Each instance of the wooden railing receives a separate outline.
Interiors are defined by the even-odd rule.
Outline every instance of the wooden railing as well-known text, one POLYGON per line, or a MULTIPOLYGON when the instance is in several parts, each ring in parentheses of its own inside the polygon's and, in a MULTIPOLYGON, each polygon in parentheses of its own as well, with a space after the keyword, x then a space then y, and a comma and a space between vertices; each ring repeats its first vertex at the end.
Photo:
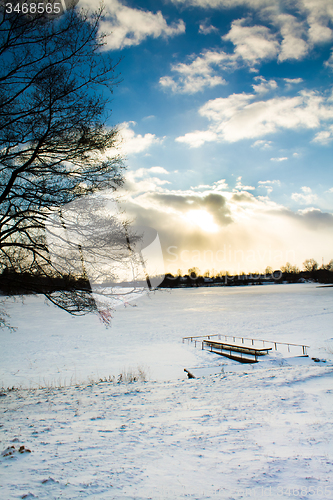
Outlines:
POLYGON ((245 340, 251 341, 251 344, 253 347, 255 342, 259 342, 263 344, 261 345, 265 348, 265 344, 270 344, 274 345, 274 349, 278 351, 278 345, 283 345, 287 346, 289 353, 290 351, 290 346, 302 347, 302 353, 305 357, 307 355, 307 351, 308 345, 291 343, 271 341, 272 340, 267 340, 230 335, 214 334, 209 335, 204 335, 184 337, 182 339, 182 343, 186 340, 189 342, 195 342, 195 348, 198 341, 202 344, 205 339, 209 340, 213 337, 217 337, 220 341, 223 337, 226 341, 229 339, 233 339, 233 342, 236 343, 236 339, 240 340, 243 345, 245 340), (199 339, 204 339, 201 341, 197 340, 199 339))

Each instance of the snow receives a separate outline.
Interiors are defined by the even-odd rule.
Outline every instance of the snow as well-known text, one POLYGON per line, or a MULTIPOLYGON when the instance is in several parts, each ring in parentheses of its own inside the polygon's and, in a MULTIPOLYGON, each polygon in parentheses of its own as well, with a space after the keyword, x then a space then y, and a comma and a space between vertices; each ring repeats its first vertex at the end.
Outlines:
POLYGON ((210 288, 157 291, 115 311, 111 328, 107 329, 93 316, 75 318, 52 306, 47 306, 42 297, 26 297, 23 304, 19 299, 10 303, 11 323, 18 331, 1 333, 0 409, 1 413, 0 499, 25 498, 167 499, 318 498, 333 498, 332 416, 333 370, 333 288, 317 288, 313 283, 232 288, 210 288), (280 350, 271 353, 255 365, 242 365, 183 342, 181 337, 217 333, 309 345, 309 358, 299 358, 299 353, 280 350), (110 376, 138 369, 139 365, 145 370, 149 380, 129 383, 97 382, 110 376), (183 370, 192 367, 204 376, 188 380, 183 370))

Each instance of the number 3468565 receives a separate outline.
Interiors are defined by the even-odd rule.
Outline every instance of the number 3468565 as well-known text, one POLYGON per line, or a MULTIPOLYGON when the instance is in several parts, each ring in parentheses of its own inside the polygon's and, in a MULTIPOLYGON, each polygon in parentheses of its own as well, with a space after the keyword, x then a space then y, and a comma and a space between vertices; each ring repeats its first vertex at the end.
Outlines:
POLYGON ((45 13, 50 14, 58 14, 62 12, 61 3, 19 3, 15 3, 7 2, 5 5, 7 14, 15 13, 30 14, 41 14, 45 13))

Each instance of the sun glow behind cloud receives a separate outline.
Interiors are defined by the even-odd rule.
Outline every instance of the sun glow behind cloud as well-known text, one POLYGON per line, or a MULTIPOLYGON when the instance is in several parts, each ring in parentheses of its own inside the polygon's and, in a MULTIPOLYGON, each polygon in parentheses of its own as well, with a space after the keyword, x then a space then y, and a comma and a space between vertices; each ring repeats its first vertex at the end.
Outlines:
POLYGON ((191 210, 186 213, 184 217, 186 222, 190 223, 190 224, 199 228, 204 232, 213 233, 217 232, 219 229, 218 225, 214 221, 213 216, 205 210, 191 210))
MULTIPOLYGON (((140 169, 135 172, 129 172, 129 178, 136 179, 135 185, 131 182, 126 185, 127 192, 123 194, 123 206, 127 214, 136 224, 154 227, 158 232, 162 245, 164 256, 165 272, 175 272, 179 269, 186 271, 191 267, 196 266, 203 272, 209 269, 234 273, 259 271, 263 273, 268 265, 277 270, 288 261, 300 268, 306 258, 314 257, 320 263, 323 257, 326 263, 332 258, 333 238, 333 215, 309 206, 305 209, 293 211, 287 207, 275 202, 269 197, 273 190, 280 189, 280 181, 276 179, 272 181, 260 181, 257 186, 248 186, 242 183, 240 177, 236 179, 234 187, 227 185, 224 180, 200 186, 194 186, 188 190, 174 190, 157 177, 166 173, 159 167, 148 170, 140 169), (267 196, 262 196, 262 186, 267 187, 267 196), (146 180, 144 184, 140 184, 142 179, 146 180)), ((303 203, 316 201, 313 192, 309 198, 304 197, 303 203)), ((309 195, 308 191, 302 194, 309 195)))

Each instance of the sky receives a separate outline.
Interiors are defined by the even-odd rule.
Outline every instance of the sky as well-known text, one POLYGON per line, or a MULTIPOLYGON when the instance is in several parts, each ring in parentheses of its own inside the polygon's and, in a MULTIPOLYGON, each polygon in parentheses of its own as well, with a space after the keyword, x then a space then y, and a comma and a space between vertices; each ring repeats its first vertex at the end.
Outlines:
MULTIPOLYGON (((126 157, 126 182, 120 198, 130 221, 157 229, 163 250, 165 272, 187 272, 190 267, 198 267, 201 271, 264 272, 267 266, 277 269, 288 262, 301 268, 305 258, 315 258, 321 266, 333 258, 333 4, 332 0, 104 0, 106 13, 100 29, 108 34, 104 49, 117 61, 121 82, 114 90, 109 106, 112 113, 106 125, 118 126, 122 137, 121 151, 126 157)), ((80 6, 98 7, 99 1, 81 0, 80 6)))

